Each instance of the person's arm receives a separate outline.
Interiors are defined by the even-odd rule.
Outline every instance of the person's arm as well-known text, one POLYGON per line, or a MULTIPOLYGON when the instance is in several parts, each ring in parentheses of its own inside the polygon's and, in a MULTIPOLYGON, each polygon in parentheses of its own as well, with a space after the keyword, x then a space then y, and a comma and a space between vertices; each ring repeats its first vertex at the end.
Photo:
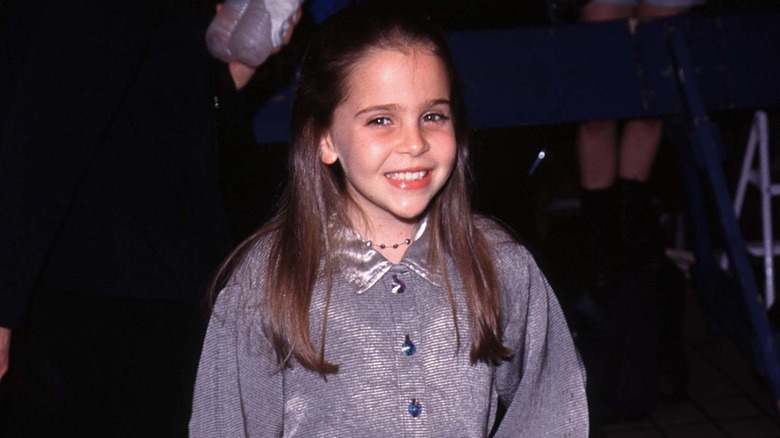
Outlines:
POLYGON ((496 389, 507 410, 494 437, 538 436, 588 437, 588 415, 585 388, 585 372, 561 309, 549 284, 529 253, 518 245, 506 245, 499 264, 505 296, 504 341, 515 353, 513 358, 499 366, 496 371, 496 389))
MULTIPOLYGON (((235 86, 237 90, 241 90, 251 79, 257 68, 237 61, 233 61, 229 63, 229 70, 235 86)), ((295 16, 288 21, 289 25, 282 46, 274 49, 271 53, 272 55, 278 52, 290 41, 296 24, 299 20, 303 11, 299 8, 295 16)), ((217 13, 221 9, 222 3, 217 3, 217 13)))
POLYGON ((11 338, 11 330, 7 328, 0 327, 0 382, 8 370, 9 366, 10 340, 11 338))

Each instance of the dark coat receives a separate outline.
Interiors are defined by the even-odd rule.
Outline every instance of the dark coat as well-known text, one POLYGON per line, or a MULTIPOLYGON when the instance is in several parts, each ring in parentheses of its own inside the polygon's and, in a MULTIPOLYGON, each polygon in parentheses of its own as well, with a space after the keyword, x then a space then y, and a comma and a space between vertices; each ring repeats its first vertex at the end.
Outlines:
POLYGON ((61 292, 116 297, 200 301, 207 281, 230 245, 224 209, 219 191, 215 111, 215 64, 206 51, 203 34, 214 11, 214 1, 107 1, 83 0, 78 2, 7 0, 2 5, 0 29, 0 103, 2 107, 0 155, 0 327, 21 326, 31 296, 38 287, 61 292))

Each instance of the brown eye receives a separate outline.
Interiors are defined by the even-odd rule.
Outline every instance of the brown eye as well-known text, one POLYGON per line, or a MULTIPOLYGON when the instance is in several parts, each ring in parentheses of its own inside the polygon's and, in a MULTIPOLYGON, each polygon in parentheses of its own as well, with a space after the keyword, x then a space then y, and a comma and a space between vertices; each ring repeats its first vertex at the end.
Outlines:
POLYGON ((444 121, 449 120, 449 116, 439 113, 428 113, 423 116, 423 121, 426 122, 440 122, 444 121))
POLYGON ((368 121, 367 125, 373 125, 382 126, 389 125, 390 123, 390 119, 386 117, 377 117, 368 121))

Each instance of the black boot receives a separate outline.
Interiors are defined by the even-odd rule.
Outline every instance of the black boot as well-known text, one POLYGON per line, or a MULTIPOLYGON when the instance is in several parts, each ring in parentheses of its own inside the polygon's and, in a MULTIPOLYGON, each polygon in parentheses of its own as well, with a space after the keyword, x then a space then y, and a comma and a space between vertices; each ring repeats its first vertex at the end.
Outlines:
POLYGON ((616 192, 613 187, 597 190, 580 190, 580 223, 579 233, 581 246, 580 269, 584 288, 583 300, 589 303, 586 319, 586 330, 580 330, 588 336, 579 336, 580 347, 588 374, 587 391, 592 431, 599 431, 605 419, 612 416, 617 385, 614 377, 616 343, 612 341, 614 339, 612 318, 614 303, 618 295, 618 271, 615 267, 619 242, 616 192))
POLYGON ((612 186, 604 189, 590 190, 583 189, 580 194, 581 208, 580 212, 584 262, 583 267, 586 287, 593 298, 597 303, 605 303, 610 301, 615 292, 615 287, 620 269, 617 198, 616 193, 612 186))
POLYGON ((657 273, 662 267, 666 259, 663 235, 656 210, 652 202, 652 197, 646 182, 619 178, 616 184, 619 199, 618 204, 619 227, 621 239, 621 246, 624 254, 627 269, 642 272, 657 273))
MULTIPOLYGON (((655 313, 654 317, 657 321, 648 320, 647 324, 657 331, 658 365, 661 382, 661 396, 664 400, 677 401, 685 398, 688 373, 688 367, 684 344, 683 329, 686 286, 684 276, 677 266, 666 256, 664 236, 647 184, 640 181, 619 179, 616 185, 619 195, 619 225, 622 249, 625 256, 627 270, 631 275, 639 290, 645 290, 644 303, 634 305, 642 308, 649 314, 655 313)), ((648 326, 640 331, 652 331, 648 326)), ((652 337, 647 342, 654 342, 652 337)))

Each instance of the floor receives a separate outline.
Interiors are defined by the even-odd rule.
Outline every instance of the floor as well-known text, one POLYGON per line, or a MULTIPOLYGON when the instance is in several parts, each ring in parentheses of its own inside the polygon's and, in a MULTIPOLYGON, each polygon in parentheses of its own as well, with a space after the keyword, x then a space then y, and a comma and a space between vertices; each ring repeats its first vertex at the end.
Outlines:
POLYGON ((713 336, 707 328, 707 321, 693 292, 688 292, 686 324, 686 340, 688 356, 691 366, 690 381, 688 386, 689 400, 662 406, 650 416, 639 421, 607 425, 602 430, 606 438, 698 438, 765 438, 780 437, 780 424, 767 387, 727 339, 713 336))

